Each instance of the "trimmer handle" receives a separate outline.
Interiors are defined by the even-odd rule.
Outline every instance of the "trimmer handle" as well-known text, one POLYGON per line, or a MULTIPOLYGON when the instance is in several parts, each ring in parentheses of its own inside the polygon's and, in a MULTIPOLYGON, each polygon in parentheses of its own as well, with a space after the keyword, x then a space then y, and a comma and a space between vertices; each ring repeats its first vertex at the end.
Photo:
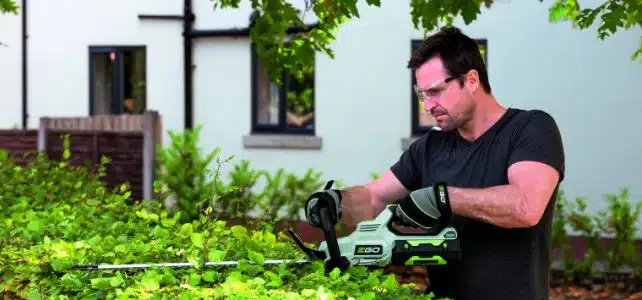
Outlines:
MULTIPOLYGON (((320 223, 327 245, 329 253, 329 260, 326 261, 325 268, 328 273, 337 267, 342 271, 346 271, 350 264, 346 257, 342 256, 338 242, 334 225, 339 221, 334 219, 330 212, 330 208, 326 206, 323 206, 319 208, 320 223)), ((335 180, 329 180, 323 190, 331 189, 335 180)))
POLYGON ((342 256, 339 247, 335 229, 333 224, 330 219, 330 214, 327 207, 321 207, 320 210, 322 228, 328 248, 329 254, 330 255, 329 259, 326 263, 325 268, 327 272, 332 271, 336 266, 342 271, 346 271, 349 266, 349 262, 346 257, 342 256))

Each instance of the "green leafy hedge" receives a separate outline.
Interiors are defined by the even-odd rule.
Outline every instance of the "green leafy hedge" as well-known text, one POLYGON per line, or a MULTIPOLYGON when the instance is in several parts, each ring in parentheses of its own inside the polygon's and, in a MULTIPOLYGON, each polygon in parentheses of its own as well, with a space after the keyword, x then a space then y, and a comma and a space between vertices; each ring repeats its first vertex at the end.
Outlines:
POLYGON ((240 226, 228 227, 226 222, 215 218, 211 208, 187 222, 181 222, 181 211, 170 213, 157 201, 146 201, 127 204, 130 192, 126 186, 111 191, 100 180, 104 168, 95 176, 84 169, 68 165, 69 152, 65 151, 63 161, 51 161, 40 155, 24 167, 15 165, 4 152, 0 152, 0 244, 0 290, 5 298, 54 299, 88 298, 111 299, 164 299, 168 298, 199 299, 431 299, 431 295, 421 295, 414 292, 411 284, 399 285, 393 275, 385 275, 382 270, 370 270, 358 266, 342 274, 335 271, 326 275, 320 262, 300 267, 288 266, 264 267, 250 263, 275 258, 305 258, 283 235, 273 233, 270 223, 266 221, 264 230, 253 230, 240 226), (92 271, 72 270, 71 266, 76 264, 123 263, 155 263, 159 262, 192 262, 195 268, 177 269, 160 268, 134 271, 92 271), (200 267, 206 261, 241 260, 239 267, 220 270, 200 267))
POLYGON ((615 275, 623 271, 636 280, 642 280, 642 258, 637 237, 638 229, 636 224, 642 211, 642 201, 632 201, 627 188, 623 188, 617 193, 604 195, 606 205, 605 209, 593 214, 587 213, 588 205, 585 197, 578 197, 573 200, 567 199, 562 190, 558 195, 553 226, 553 245, 560 250, 565 279, 570 283, 578 283, 585 282, 589 279, 612 280, 615 275), (583 239, 587 242, 585 255, 579 259, 573 257, 573 250, 569 238, 572 234, 583 239), (602 265, 603 272, 597 268, 598 264, 602 265), (631 269, 627 273, 626 269, 631 269))
MULTIPOLYGON (((231 162, 232 158, 220 159, 220 148, 204 155, 197 146, 198 130, 173 135, 171 146, 159 150, 162 166, 158 183, 159 199, 128 203, 130 192, 126 184, 112 191, 100 180, 110 159, 104 158, 97 174, 91 174, 85 168, 69 166, 69 150, 64 151, 63 161, 51 161, 40 154, 25 167, 17 166, 4 151, 0 151, 0 254, 0 288, 3 298, 56 299, 84 298, 115 299, 134 298, 231 299, 429 299, 433 297, 414 292, 412 284, 400 285, 393 275, 361 267, 353 268, 346 274, 336 272, 325 274, 320 262, 302 267, 287 266, 263 268, 250 263, 274 258, 299 259, 305 257, 281 234, 274 234, 273 227, 280 217, 296 220, 306 196, 321 187, 320 173, 310 169, 301 177, 281 169, 272 174, 253 168, 244 160, 234 165, 226 180, 220 178, 218 170, 222 164, 231 162), (126 263, 153 263, 158 262, 192 262, 194 269, 155 269, 143 271, 82 271, 69 269, 73 264, 126 263), (266 220, 258 226, 228 226, 226 218, 249 218, 250 207, 265 211, 257 217, 266 220), (220 270, 199 267, 204 261, 241 260, 239 267, 220 270), (178 198, 177 210, 167 210, 160 201, 169 196, 178 198)), ((634 267, 634 276, 642 276, 642 262, 635 246, 635 227, 642 205, 632 203, 624 188, 619 194, 607 195, 608 209, 596 215, 588 215, 584 198, 569 201, 560 193, 554 226, 554 244, 562 249, 566 276, 570 281, 578 282, 595 275, 593 265, 602 261, 611 271, 626 266, 634 267), (579 233, 590 242, 588 251, 583 260, 573 260, 567 239, 569 229, 579 233), (599 239, 604 236, 614 238, 607 246, 599 239)), ((68 150, 70 141, 66 139, 63 144, 68 150)))

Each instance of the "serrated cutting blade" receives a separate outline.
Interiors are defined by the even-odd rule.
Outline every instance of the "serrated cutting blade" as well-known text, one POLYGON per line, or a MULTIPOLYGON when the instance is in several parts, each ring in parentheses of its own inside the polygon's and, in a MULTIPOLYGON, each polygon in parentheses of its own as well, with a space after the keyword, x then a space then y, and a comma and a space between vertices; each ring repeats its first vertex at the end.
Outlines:
MULTIPOLYGON (((70 267, 73 270, 119 270, 138 269, 161 268, 191 268, 196 267, 193 263, 185 262, 181 262, 179 263, 154 263, 146 264, 142 263, 134 264, 107 264, 85 265, 78 265, 70 267)), ((309 260, 294 260, 278 259, 276 260, 265 260, 263 264, 256 264, 251 262, 247 262, 251 265, 257 265, 268 266, 285 264, 290 265, 304 265, 310 262, 309 260)), ((223 261, 219 262, 207 262, 202 266, 205 268, 220 268, 235 267, 239 265, 239 261, 223 261)))

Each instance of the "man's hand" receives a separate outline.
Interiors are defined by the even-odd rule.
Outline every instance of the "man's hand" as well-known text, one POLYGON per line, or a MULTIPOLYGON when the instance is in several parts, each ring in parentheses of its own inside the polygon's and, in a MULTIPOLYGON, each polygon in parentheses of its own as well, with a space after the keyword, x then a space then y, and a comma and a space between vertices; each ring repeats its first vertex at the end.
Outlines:
POLYGON ((439 183, 434 186, 424 188, 411 192, 409 197, 402 199, 398 204, 395 214, 404 222, 421 228, 428 229, 439 223, 447 223, 452 218, 453 214, 451 209, 446 184, 439 183))
POLYGON ((320 209, 326 207, 328 211, 330 219, 330 224, 335 225, 341 218, 341 191, 334 189, 329 189, 314 193, 307 199, 305 212, 306 218, 310 224, 316 227, 322 227, 321 216, 320 209))
MULTIPOLYGON (((385 208, 387 204, 399 199, 407 196, 409 193, 391 171, 386 171, 380 177, 365 185, 353 186, 336 192, 340 195, 340 204, 338 212, 340 215, 339 220, 346 226, 346 230, 353 231, 358 223, 364 221, 373 219, 385 208)), ((319 194, 313 194, 306 204, 306 217, 311 224, 310 218, 312 218, 310 209, 317 205, 312 199, 319 198, 319 194)))

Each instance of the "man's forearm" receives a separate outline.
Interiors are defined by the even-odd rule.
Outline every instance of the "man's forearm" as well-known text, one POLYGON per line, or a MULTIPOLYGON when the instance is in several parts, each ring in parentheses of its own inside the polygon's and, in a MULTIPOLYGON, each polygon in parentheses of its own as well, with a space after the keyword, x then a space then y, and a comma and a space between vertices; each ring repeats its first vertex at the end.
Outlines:
POLYGON ((368 220, 374 218, 385 206, 381 206, 380 201, 366 186, 361 185, 359 186, 354 186, 341 190, 342 199, 341 204, 342 216, 343 214, 342 222, 350 227, 356 225, 359 221, 368 220))
POLYGON ((529 208, 527 197, 519 188, 509 185, 500 186, 485 188, 468 188, 448 187, 448 193, 452 210, 454 214, 476 219, 502 227, 510 228, 521 227, 529 227, 534 225, 540 216, 531 210, 529 208))
POLYGON ((364 185, 359 185, 346 188, 341 191, 342 197, 342 205, 349 209, 363 208, 366 206, 371 206, 375 207, 380 206, 380 200, 375 198, 372 192, 364 185))

